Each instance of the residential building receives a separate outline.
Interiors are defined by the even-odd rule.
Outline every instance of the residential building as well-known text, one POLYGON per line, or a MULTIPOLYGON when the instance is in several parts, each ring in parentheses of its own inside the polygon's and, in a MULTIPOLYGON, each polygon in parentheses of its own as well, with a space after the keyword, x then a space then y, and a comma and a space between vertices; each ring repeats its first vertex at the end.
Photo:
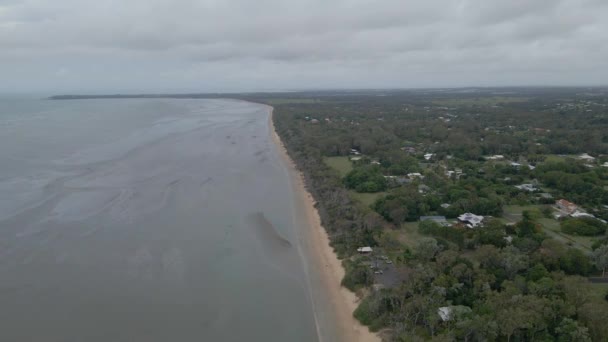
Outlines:
POLYGON ((595 158, 586 153, 582 153, 578 158, 582 160, 587 162, 591 162, 595 161, 595 158))
POLYGON ((571 214, 575 212, 578 208, 578 206, 573 203, 568 201, 564 199, 561 199, 555 202, 558 209, 568 214, 571 214))
POLYGON ((485 217, 477 215, 470 213, 461 214, 458 218, 459 221, 463 223, 469 228, 475 228, 481 225, 484 218, 485 217))
POLYGON ((362 254, 367 254, 373 252, 373 249, 371 247, 367 246, 365 247, 361 247, 357 248, 357 252, 358 252, 362 254))
POLYGON ((527 191, 529 192, 533 192, 539 190, 532 184, 522 184, 520 185, 516 185, 515 187, 521 190, 527 191))

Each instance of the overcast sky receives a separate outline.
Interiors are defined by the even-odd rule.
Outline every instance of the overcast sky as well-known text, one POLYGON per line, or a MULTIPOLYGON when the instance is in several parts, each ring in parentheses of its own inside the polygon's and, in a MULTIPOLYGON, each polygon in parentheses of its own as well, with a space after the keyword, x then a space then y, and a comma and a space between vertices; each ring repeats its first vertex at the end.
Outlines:
POLYGON ((608 85, 608 0, 95 0, 0 0, 0 92, 92 93, 109 92, 258 91, 321 88, 386 88, 528 85, 608 85))

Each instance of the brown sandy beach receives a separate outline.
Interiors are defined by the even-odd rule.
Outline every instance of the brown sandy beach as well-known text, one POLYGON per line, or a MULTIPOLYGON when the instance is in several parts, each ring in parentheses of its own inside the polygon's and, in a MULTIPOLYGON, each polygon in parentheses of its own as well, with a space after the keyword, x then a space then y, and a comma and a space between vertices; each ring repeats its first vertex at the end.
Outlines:
MULTIPOLYGON (((271 129, 272 139, 279 148, 281 156, 288 168, 297 197, 296 202, 303 207, 300 218, 302 226, 311 228, 303 232, 304 243, 309 246, 308 252, 313 268, 319 276, 329 303, 323 303, 331 308, 337 336, 343 341, 361 341, 366 342, 381 341, 380 337, 370 331, 353 317, 353 313, 358 304, 359 300, 355 294, 340 285, 345 271, 329 243, 329 237, 321 222, 318 212, 315 207, 315 200, 305 187, 303 176, 287 153, 282 141, 276 131, 272 120, 273 110, 270 106, 269 124, 271 129)), ((322 341, 325 336, 319 336, 322 341)))

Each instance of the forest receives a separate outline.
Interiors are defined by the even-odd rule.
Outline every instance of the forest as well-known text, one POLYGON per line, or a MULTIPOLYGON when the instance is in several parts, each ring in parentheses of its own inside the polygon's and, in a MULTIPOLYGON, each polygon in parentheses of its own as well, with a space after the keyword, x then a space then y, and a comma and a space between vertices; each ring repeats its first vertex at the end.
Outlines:
POLYGON ((242 95, 244 99, 274 106, 273 122, 290 155, 304 175, 308 189, 316 199, 323 224, 347 272, 342 284, 363 298, 354 316, 389 341, 607 341, 608 333, 608 282, 605 277, 608 255, 608 88, 486 88, 480 89, 315 92, 242 95), (360 255, 356 249, 364 245, 374 248, 372 255, 360 255))

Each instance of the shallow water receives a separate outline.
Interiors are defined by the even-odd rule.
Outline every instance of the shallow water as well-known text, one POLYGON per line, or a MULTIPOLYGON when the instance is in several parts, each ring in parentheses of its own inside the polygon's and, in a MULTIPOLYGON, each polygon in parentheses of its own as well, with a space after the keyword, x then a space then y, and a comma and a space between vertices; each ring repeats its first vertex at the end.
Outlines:
POLYGON ((315 341, 317 336, 305 264, 302 258, 294 225, 293 193, 286 170, 269 135, 267 107, 239 101, 147 99, 63 101, 1 99, 0 112, 0 341, 315 341))

